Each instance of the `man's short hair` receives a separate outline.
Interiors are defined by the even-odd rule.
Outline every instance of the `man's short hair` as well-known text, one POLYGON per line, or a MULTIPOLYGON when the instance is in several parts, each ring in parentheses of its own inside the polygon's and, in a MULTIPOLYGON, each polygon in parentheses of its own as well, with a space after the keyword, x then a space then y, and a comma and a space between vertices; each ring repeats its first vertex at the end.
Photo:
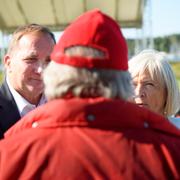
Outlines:
POLYGON ((8 50, 8 53, 11 53, 13 50, 17 45, 17 44, 21 38, 23 36, 27 34, 33 33, 37 33, 49 35, 52 39, 54 42, 55 44, 56 42, 54 35, 47 27, 36 24, 29 24, 27 25, 19 27, 15 32, 14 30, 14 32, 11 39, 8 50))

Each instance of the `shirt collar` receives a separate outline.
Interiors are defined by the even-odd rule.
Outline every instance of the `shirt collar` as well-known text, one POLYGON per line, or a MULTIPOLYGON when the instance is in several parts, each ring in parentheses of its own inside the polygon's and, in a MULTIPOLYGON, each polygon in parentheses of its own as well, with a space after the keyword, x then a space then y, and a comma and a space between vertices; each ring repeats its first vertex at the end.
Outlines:
MULTIPOLYGON (((6 80, 11 93, 12 93, 14 99, 18 108, 19 114, 20 112, 21 117, 25 115, 23 111, 25 107, 28 107, 33 110, 34 109, 36 108, 36 105, 32 104, 29 102, 18 93, 11 85, 8 78, 6 76, 6 80)), ((44 95, 44 93, 41 97, 41 98, 37 106, 39 106, 46 103, 47 101, 44 95)))

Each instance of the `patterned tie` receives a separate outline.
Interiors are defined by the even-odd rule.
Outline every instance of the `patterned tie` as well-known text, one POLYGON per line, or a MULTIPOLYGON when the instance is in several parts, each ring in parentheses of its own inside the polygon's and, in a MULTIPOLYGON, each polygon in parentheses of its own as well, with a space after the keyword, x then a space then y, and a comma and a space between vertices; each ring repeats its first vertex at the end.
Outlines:
POLYGON ((35 110, 35 106, 27 105, 26 105, 23 109, 21 113, 21 117, 23 117, 25 115, 29 112, 33 110, 34 108, 35 110))

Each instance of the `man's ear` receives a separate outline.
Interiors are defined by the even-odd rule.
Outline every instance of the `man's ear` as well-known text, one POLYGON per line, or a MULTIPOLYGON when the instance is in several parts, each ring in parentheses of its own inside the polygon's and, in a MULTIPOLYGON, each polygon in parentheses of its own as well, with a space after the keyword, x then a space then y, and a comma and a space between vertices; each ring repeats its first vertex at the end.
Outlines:
POLYGON ((9 54, 6 54, 3 59, 4 67, 5 65, 6 70, 9 69, 10 69, 11 62, 11 58, 9 54))

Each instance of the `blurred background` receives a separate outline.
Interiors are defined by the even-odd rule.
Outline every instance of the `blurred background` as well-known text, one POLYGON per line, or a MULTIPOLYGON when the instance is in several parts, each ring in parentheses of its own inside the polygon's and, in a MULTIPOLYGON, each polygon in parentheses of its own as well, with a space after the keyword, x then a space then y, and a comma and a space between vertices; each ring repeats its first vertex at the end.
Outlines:
POLYGON ((12 32, 19 26, 31 23, 36 23, 44 25, 50 28, 54 33, 57 40, 59 39, 65 27, 70 23, 78 16, 84 12, 91 9, 98 8, 108 14, 118 22, 122 29, 124 35, 128 42, 129 58, 144 49, 151 48, 166 52, 168 59, 172 66, 180 87, 180 25, 179 21, 180 13, 180 0, 105 0, 37 0, 0 0, 0 77, 0 84, 3 77, 3 68, 2 59, 7 50, 7 48, 12 32))

